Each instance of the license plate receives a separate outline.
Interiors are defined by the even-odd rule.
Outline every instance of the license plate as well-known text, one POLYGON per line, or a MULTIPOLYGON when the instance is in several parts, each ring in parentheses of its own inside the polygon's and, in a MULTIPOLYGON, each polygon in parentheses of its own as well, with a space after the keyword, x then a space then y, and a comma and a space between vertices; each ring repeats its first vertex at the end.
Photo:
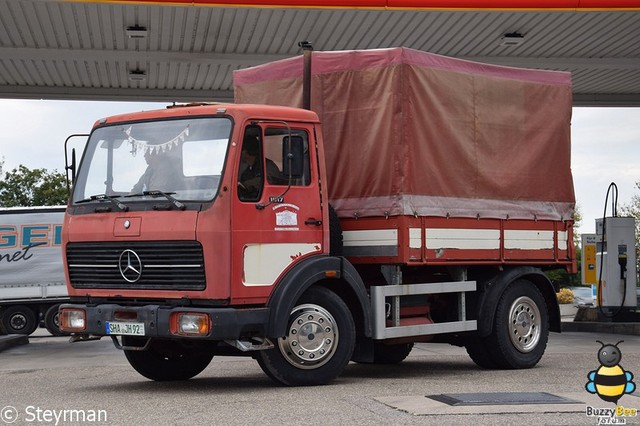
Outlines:
POLYGON ((106 322, 106 335, 128 335, 145 336, 145 330, 144 323, 124 322, 106 322))

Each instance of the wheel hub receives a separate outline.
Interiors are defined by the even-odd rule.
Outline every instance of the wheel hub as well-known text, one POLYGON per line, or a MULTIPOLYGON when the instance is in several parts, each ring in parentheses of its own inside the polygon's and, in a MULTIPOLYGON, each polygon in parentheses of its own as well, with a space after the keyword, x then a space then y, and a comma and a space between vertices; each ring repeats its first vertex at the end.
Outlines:
POLYGON ((13 329, 17 330, 21 330, 22 329, 26 326, 27 322, 27 320, 25 316, 21 314, 17 314, 13 316, 12 316, 9 322, 13 329))
POLYGON ((283 355, 288 362, 298 368, 307 369, 317 368, 329 361, 338 342, 338 331, 335 320, 329 312, 320 306, 311 304, 305 304, 295 308, 291 315, 291 321, 287 336, 278 340, 278 344, 283 355))
POLYGON ((532 351, 538 343, 540 338, 541 317, 540 312, 535 302, 528 297, 524 296, 515 300, 510 309, 509 317, 510 321, 510 339, 516 349, 522 353, 526 353, 532 351))

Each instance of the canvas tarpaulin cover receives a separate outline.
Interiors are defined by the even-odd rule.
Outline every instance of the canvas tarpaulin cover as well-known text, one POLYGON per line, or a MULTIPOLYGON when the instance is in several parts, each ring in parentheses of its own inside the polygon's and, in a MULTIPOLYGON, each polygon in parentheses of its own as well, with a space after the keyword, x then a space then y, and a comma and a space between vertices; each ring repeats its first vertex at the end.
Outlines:
MULTIPOLYGON (((510 68, 455 59, 404 48, 359 51, 313 52, 310 108, 318 114, 322 123, 330 201, 341 217, 394 216, 401 215, 562 220, 571 219, 575 200, 570 165, 571 82, 569 73, 510 68)), ((302 107, 303 57, 299 56, 234 72, 235 102, 302 107)))

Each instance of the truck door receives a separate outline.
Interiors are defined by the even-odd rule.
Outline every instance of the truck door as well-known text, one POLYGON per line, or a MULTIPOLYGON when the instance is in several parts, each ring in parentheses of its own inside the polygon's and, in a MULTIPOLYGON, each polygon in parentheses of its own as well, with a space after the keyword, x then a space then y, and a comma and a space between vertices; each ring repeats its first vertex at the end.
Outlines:
POLYGON ((307 256, 322 252, 323 232, 321 205, 313 127, 309 125, 292 125, 290 129, 279 123, 267 123, 260 125, 247 125, 244 130, 239 163, 237 167, 237 189, 232 206, 232 286, 231 291, 232 303, 262 303, 266 300, 278 278, 297 261, 307 256), (286 160, 290 147, 289 138, 302 142, 302 174, 290 180, 286 160))

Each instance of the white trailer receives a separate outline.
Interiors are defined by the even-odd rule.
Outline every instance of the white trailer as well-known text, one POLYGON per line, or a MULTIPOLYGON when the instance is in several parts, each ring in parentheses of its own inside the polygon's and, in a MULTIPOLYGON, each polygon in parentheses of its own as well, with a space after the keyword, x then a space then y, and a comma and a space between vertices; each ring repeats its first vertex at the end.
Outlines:
POLYGON ((68 296, 62 262, 61 242, 62 238, 62 224, 65 207, 0 208, 0 332, 11 334, 32 334, 42 321, 49 332, 55 335, 61 334, 58 325, 58 304, 68 301, 68 296))

